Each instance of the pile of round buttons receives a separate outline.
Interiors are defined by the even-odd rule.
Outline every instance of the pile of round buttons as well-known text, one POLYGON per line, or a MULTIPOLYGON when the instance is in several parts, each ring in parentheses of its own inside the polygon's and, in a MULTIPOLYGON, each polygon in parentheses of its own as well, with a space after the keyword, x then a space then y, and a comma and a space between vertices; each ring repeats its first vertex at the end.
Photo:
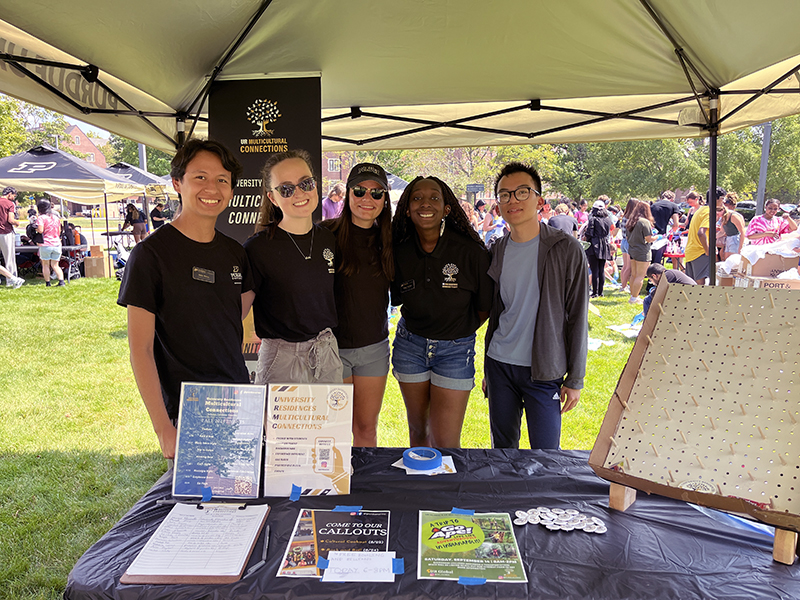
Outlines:
POLYGON ((583 514, 573 509, 538 507, 527 511, 517 510, 515 514, 517 518, 513 521, 515 525, 538 524, 543 526, 552 531, 560 530, 565 531, 581 530, 590 533, 601 534, 607 532, 607 527, 601 519, 583 514))

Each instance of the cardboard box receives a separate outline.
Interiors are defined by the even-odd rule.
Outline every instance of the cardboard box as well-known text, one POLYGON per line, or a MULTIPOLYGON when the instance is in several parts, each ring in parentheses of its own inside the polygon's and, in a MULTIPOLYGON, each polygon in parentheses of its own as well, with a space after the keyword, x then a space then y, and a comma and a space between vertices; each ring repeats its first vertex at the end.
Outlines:
POLYGON ((102 246, 98 245, 93 245, 91 246, 90 247, 90 256, 95 257, 102 257, 104 256, 104 252, 102 246))
POLYGON ((109 273, 108 258, 104 256, 92 256, 84 258, 85 277, 90 278, 105 278, 109 277, 109 273))
POLYGON ((774 254, 769 253, 763 258, 758 260, 754 263, 750 263, 746 257, 742 256, 742 270, 745 275, 749 276, 775 278, 779 273, 798 267, 799 257, 789 258, 774 254))
POLYGON ((742 278, 744 280, 742 285, 739 287, 744 287, 758 289, 765 289, 800 290, 800 280, 786 279, 778 279, 766 277, 755 277, 751 276, 742 278))

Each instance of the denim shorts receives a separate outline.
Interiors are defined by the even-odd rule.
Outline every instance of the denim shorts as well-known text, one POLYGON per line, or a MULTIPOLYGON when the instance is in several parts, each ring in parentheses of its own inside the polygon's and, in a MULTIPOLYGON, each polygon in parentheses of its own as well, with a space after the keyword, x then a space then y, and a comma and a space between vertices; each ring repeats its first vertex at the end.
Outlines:
POLYGON ((41 260, 52 260, 56 261, 60 259, 62 252, 62 248, 59 244, 59 246, 39 246, 39 256, 41 260))
POLYGON ((339 353, 343 367, 343 378, 346 379, 353 375, 367 377, 382 377, 387 375, 389 370, 389 344, 388 338, 380 342, 359 348, 345 349, 340 348, 339 353))
POLYGON ((406 329, 404 320, 400 319, 397 326, 392 355, 393 375, 400 383, 416 383, 428 381, 441 388, 464 391, 470 391, 474 386, 474 378, 475 334, 454 340, 432 340, 413 334, 406 329))
POLYGON ((620 247, 622 252, 622 253, 627 254, 629 253, 629 244, 627 239, 623 239, 622 238, 620 247))

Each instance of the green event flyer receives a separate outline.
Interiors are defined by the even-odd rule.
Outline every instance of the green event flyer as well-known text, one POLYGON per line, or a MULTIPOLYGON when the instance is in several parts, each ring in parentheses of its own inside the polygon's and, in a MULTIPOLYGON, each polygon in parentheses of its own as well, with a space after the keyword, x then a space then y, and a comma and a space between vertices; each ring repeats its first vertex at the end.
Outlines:
POLYGON ((477 513, 473 515, 455 514, 448 512, 419 511, 418 579, 458 580, 462 577, 484 579, 488 582, 526 583, 527 580, 509 513, 477 513))

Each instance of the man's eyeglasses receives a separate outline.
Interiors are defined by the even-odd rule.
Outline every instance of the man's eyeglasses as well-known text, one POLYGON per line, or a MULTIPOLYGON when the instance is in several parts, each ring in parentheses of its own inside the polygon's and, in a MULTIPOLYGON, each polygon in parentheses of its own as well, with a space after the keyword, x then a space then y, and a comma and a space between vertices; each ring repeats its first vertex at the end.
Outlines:
POLYGON ((297 184, 282 184, 272 189, 279 191, 277 192, 284 198, 290 198, 294 195, 297 188, 298 188, 304 192, 310 192, 316 189, 316 182, 312 177, 301 181, 297 184))
POLYGON ((368 191, 374 200, 380 200, 385 194, 386 190, 378 188, 367 189, 367 188, 360 186, 352 186, 353 195, 357 198, 361 198, 365 196, 368 191))
POLYGON ((522 202, 528 200, 532 194, 538 196, 542 195, 538 191, 528 186, 522 186, 512 191, 500 191, 497 196, 497 199, 500 204, 504 204, 508 203, 513 195, 516 199, 518 201, 522 202))

